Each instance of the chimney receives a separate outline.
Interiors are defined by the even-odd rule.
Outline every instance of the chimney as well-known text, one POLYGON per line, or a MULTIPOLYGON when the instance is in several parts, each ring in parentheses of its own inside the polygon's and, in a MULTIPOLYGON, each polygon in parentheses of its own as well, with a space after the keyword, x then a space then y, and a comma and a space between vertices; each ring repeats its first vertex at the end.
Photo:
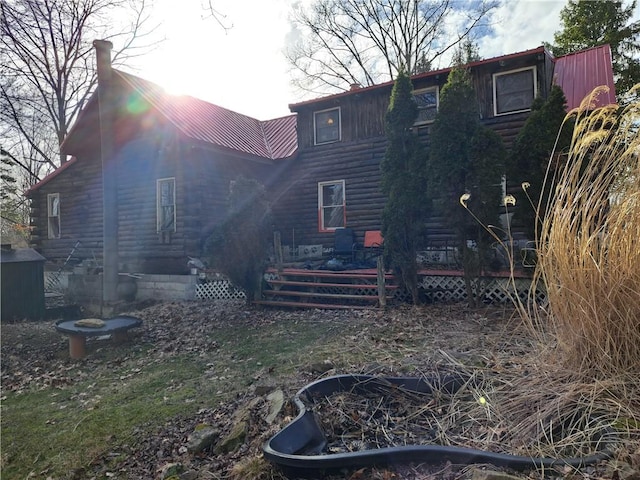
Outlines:
POLYGON ((117 165, 114 160, 113 127, 115 112, 115 95, 113 89, 111 58, 112 42, 105 40, 94 40, 93 45, 96 50, 98 86, 98 94, 100 129, 100 148, 102 165, 103 205, 103 308, 112 306, 117 301, 118 267, 119 260, 118 241, 117 165))
POLYGON ((354 83, 350 84, 350 91, 353 91, 358 90, 363 87, 360 84, 356 82, 357 83, 354 83))
POLYGON ((111 41, 105 40, 94 40, 93 45, 96 50, 97 70, 98 76, 100 79, 101 73, 103 74, 111 70, 111 52, 113 45, 111 41))

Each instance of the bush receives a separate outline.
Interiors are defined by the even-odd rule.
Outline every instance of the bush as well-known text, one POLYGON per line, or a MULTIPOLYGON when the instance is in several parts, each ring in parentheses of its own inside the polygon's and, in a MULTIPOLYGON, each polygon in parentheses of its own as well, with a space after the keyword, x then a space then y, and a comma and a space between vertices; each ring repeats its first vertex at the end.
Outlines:
POLYGON ((209 256, 211 265, 224 274, 237 286, 245 291, 247 303, 253 301, 256 294, 260 291, 261 277, 267 261, 272 226, 270 210, 270 206, 263 186, 254 180, 241 177, 231 183, 228 204, 228 211, 226 219, 216 228, 206 242, 205 247, 205 253, 209 256))
POLYGON ((419 304, 416 254, 418 246, 424 234, 426 218, 430 208, 430 202, 426 191, 427 177, 426 152, 412 129, 418 113, 417 106, 412 94, 412 85, 410 79, 404 72, 400 72, 393 88, 389 108, 385 117, 385 121, 388 144, 381 166, 381 189, 386 197, 385 207, 382 213, 382 232, 384 237, 385 259, 399 275, 405 288, 411 293, 414 304, 419 304))

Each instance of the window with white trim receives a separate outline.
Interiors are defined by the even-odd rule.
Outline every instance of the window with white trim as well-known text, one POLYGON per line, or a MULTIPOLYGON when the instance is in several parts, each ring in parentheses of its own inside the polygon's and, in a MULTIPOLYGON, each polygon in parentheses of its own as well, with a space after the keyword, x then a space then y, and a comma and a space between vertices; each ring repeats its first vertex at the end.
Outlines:
POLYGON ((318 182, 318 205, 319 231, 332 231, 338 228, 342 228, 346 226, 346 217, 345 184, 344 180, 318 182))
POLYGON ((331 109, 314 112, 314 144, 318 145, 340 141, 341 139, 341 118, 340 107, 331 109))
POLYGON ((520 69, 507 72, 497 73, 493 75, 493 89, 494 111, 495 116, 500 115, 529 111, 537 93, 537 74, 535 66, 520 69))
POLYGON ((48 238, 52 239, 55 238, 60 238, 60 198, 59 193, 47 194, 48 229, 48 238))
POLYGON ((439 101, 439 95, 438 86, 430 87, 413 91, 413 96, 416 102, 418 109, 418 115, 414 125, 421 125, 433 122, 437 113, 439 101))
POLYGON ((176 208, 175 185, 175 178, 165 178, 157 180, 157 232, 176 232, 176 208))

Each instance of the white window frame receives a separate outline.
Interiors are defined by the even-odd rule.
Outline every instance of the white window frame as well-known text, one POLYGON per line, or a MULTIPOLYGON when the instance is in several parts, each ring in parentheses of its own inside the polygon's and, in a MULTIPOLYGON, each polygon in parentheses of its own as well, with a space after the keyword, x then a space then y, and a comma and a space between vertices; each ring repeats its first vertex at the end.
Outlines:
MULTIPOLYGON (((439 107, 439 86, 433 86, 424 88, 414 90, 413 95, 415 97, 420 94, 425 92, 434 91, 436 95, 436 99, 435 110, 437 115, 439 107)), ((432 123, 435 119, 433 119, 420 121, 418 118, 414 124, 414 126, 418 126, 425 125, 432 123)), ((421 110, 426 110, 426 108, 421 108, 418 103, 418 117, 421 110)))
POLYGON ((341 115, 341 107, 333 107, 335 108, 323 109, 325 110, 314 111, 313 115, 314 131, 314 145, 321 145, 333 143, 341 141, 342 126, 341 115), (338 113, 337 117, 338 119, 337 134, 338 132, 337 138, 322 142, 318 141, 318 127, 317 118, 319 114, 328 113, 326 112, 337 111, 338 113))
POLYGON ((526 71, 533 71, 533 92, 532 101, 536 98, 538 93, 537 91, 538 87, 537 83, 537 68, 535 67, 526 67, 493 74, 492 78, 493 96, 493 106, 494 116, 508 115, 530 111, 531 107, 518 110, 503 112, 498 112, 498 106, 497 97, 498 99, 497 78, 499 77, 526 71))
POLYGON ((334 180, 330 181, 318 182, 318 227, 320 232, 331 232, 346 226, 346 199, 345 180, 334 180), (342 193, 342 204, 325 204, 325 200, 323 197, 323 188, 329 185, 341 185, 342 193), (326 226, 325 217, 325 210, 338 207, 341 207, 343 212, 342 219, 342 224, 338 226, 326 226))
POLYGON ((47 230, 48 238, 51 239, 60 238, 61 234, 60 211, 60 193, 47 194, 47 230), (54 224, 57 224, 57 233, 55 230, 54 224))
POLYGON ((176 186, 175 177, 168 177, 166 178, 161 178, 156 180, 156 227, 158 233, 167 232, 176 232, 176 186), (173 206, 173 228, 162 228, 163 214, 163 208, 173 206), (173 184, 171 203, 164 205, 162 203, 162 184, 170 182, 173 184))

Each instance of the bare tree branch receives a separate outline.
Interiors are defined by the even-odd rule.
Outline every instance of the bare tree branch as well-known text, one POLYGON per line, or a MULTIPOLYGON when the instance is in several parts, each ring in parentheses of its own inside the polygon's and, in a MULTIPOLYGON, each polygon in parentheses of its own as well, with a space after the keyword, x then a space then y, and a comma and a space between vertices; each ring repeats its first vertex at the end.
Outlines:
POLYGON ((233 24, 228 23, 227 16, 223 14, 217 9, 214 6, 214 0, 203 0, 202 6, 208 13, 207 18, 213 18, 224 31, 227 32, 232 28, 233 28, 233 24))
POLYGON ((298 41, 287 49, 285 54, 294 75, 293 83, 303 90, 324 93, 346 90, 354 83, 369 85, 393 79, 400 70, 413 74, 436 62, 447 52, 482 26, 489 28, 486 22, 489 13, 497 4, 497 0, 478 0, 470 3, 457 0, 317 0, 309 7, 298 6, 294 11, 292 20, 299 35, 298 41))
POLYGON ((148 25, 149 0, 1 0, 0 5, 0 73, 3 79, 0 91, 0 130, 3 136, 3 148, 8 151, 6 137, 12 139, 12 156, 16 165, 25 170, 32 181, 37 181, 42 164, 54 168, 66 160, 59 148, 73 122, 95 88, 97 82, 92 44, 94 39, 110 39, 117 47, 114 51, 114 64, 122 64, 135 55, 136 50, 147 50, 154 44, 150 42, 145 45, 143 41, 153 30, 148 25), (127 24, 123 24, 126 18, 133 19, 127 24))

